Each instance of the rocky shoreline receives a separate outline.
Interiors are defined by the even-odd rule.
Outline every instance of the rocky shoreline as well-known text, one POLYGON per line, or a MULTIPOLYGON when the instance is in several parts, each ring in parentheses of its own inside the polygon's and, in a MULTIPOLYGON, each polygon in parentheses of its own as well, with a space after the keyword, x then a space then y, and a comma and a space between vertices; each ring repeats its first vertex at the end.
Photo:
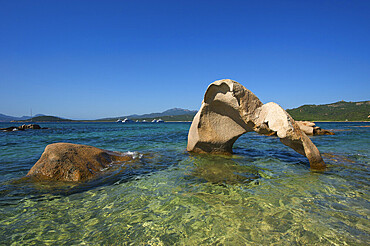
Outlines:
POLYGON ((5 128, 0 128, 1 131, 11 132, 12 131, 23 131, 29 129, 37 129, 35 130, 42 129, 50 129, 46 127, 42 127, 36 124, 28 124, 30 125, 23 124, 23 125, 16 127, 17 126, 13 126, 5 128))
POLYGON ((316 126, 317 125, 313 122, 307 121, 296 121, 296 122, 300 128, 305 134, 310 136, 323 135, 335 135, 334 132, 329 131, 316 126))
MULTIPOLYGON (((279 137, 282 143, 308 158, 312 170, 325 170, 326 166, 318 149, 307 136, 324 135, 334 135, 334 133, 316 126, 314 122, 304 121, 296 121, 282 108, 274 102, 264 104, 250 91, 240 84, 234 81, 226 79, 212 82, 205 93, 201 108, 195 116, 189 129, 187 151, 192 152, 215 153, 232 153, 232 146, 239 136, 247 132, 254 131, 260 134, 279 137)), ((86 181, 101 176, 112 166, 125 163, 133 160, 132 156, 116 152, 100 149, 92 146, 67 143, 55 143, 47 145, 41 157, 28 172, 27 177, 43 181, 86 181)), ((17 127, 2 128, 3 131, 23 131, 27 129, 45 129, 36 124, 30 124, 17 127)))

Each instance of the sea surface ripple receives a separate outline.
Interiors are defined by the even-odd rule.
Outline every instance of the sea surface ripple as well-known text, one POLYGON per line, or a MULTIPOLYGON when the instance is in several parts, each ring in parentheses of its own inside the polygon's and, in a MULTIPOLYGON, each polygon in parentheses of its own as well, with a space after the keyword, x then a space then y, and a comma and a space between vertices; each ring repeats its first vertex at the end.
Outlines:
MULTIPOLYGON (((234 145, 234 154, 230 156, 192 154, 186 153, 187 135, 190 123, 158 123, 134 124, 112 123, 39 123, 50 129, 7 132, 0 132, 0 245, 73 245, 77 244, 112 245, 367 245, 370 241, 370 191, 369 149, 370 130, 367 123, 317 123, 320 127, 335 131, 334 136, 316 136, 311 138, 319 149, 329 168, 324 173, 310 172, 308 160, 282 144, 278 138, 262 136, 255 133, 248 133, 240 137, 234 145), (120 168, 99 179, 81 183, 37 183, 22 179, 39 158, 47 144, 65 142, 90 145, 109 150, 134 154, 139 157, 133 165, 120 168)), ((0 123, 0 128, 15 125, 8 123, 0 123)))

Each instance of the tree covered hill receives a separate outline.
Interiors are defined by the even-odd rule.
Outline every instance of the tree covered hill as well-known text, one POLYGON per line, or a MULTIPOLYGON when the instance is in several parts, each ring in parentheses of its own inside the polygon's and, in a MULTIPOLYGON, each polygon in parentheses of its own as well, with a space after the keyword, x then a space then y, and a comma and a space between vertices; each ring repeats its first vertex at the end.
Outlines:
POLYGON ((17 122, 69 122, 74 120, 60 118, 60 117, 53 116, 49 116, 43 115, 44 116, 40 116, 34 117, 30 119, 19 121, 17 122))
POLYGON ((369 117, 370 111, 370 101, 354 102, 350 102, 340 101, 335 103, 322 105, 304 105, 294 109, 288 109, 287 112, 296 120, 321 121, 370 121, 369 117))

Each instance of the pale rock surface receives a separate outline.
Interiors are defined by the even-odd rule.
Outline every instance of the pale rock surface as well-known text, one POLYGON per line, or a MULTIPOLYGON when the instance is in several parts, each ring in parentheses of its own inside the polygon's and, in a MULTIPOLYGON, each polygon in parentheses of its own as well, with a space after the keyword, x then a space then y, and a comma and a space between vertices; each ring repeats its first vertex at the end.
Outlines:
POLYGON ((299 126, 302 131, 307 135, 311 135, 315 134, 313 132, 314 126, 315 128, 315 123, 306 121, 296 121, 296 122, 299 126))
POLYGON ((334 135, 334 133, 330 131, 322 129, 321 128, 316 126, 314 122, 306 121, 296 121, 296 122, 299 126, 302 131, 305 132, 306 135, 334 135))
POLYGON ((254 131, 266 135, 277 135, 280 139, 282 143, 292 148, 299 153, 307 157, 310 163, 312 169, 321 170, 325 168, 325 164, 317 148, 306 135, 290 115, 276 103, 272 103, 263 104, 253 93, 237 82, 227 79, 213 82, 208 88, 206 92, 200 109, 194 118, 189 131, 187 150, 191 152, 222 153, 232 153, 232 147, 235 141, 243 134, 247 132, 254 131))

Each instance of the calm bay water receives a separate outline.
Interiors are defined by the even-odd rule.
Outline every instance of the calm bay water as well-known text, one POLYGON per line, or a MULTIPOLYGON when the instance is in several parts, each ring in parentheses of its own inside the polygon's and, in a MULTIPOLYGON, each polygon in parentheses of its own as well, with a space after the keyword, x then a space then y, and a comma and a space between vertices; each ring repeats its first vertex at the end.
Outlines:
MULTIPOLYGON (((187 133, 191 123, 137 124, 103 123, 46 123, 40 125, 51 129, 8 132, 0 132, 0 245, 63 245, 78 244, 101 245, 309 245, 367 245, 370 241, 370 173, 369 162, 370 130, 367 123, 318 123, 323 129, 334 129, 336 136, 316 136, 311 138, 321 152, 329 169, 323 173, 310 172, 308 160, 282 144, 277 138, 248 133, 239 138, 234 146, 234 156, 189 155, 186 151, 187 133), (41 155, 46 145, 54 142, 66 142, 84 144, 115 151, 128 152, 139 157, 130 167, 118 169, 101 179, 79 184, 67 183, 60 184, 34 183, 22 179, 41 155)), ((0 128, 13 124, 1 123, 0 128)))

